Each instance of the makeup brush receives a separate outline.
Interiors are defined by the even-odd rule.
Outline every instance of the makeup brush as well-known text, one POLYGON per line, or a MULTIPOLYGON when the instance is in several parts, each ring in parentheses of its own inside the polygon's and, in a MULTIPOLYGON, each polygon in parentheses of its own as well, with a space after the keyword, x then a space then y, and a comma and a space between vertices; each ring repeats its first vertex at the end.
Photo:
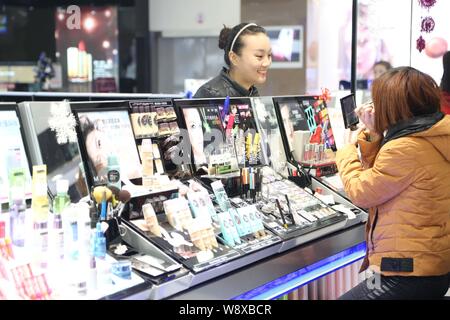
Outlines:
POLYGON ((106 214, 107 202, 111 199, 113 194, 111 190, 108 188, 104 186, 98 186, 93 189, 92 195, 91 195, 95 202, 98 207, 97 208, 97 209, 100 213, 100 218, 102 221, 106 220, 106 214))
POLYGON ((288 229, 288 224, 287 226, 286 220, 284 216, 284 214, 279 201, 280 200, 276 199, 276 203, 281 217, 283 223, 283 227, 286 229, 288 229))
POLYGON ((114 216, 118 216, 119 217, 121 216, 125 205, 131 198, 131 193, 126 190, 121 190, 119 193, 118 197, 119 203, 115 209, 114 210, 114 216))
POLYGON ((109 201, 111 198, 113 194, 111 190, 108 188, 104 186, 98 186, 94 188, 92 192, 91 197, 95 200, 96 204, 100 204, 102 202, 104 193, 105 193, 106 201, 109 201))
POLYGON ((294 222, 294 217, 292 211, 291 206, 288 195, 286 194, 285 193, 285 197, 289 211, 289 215, 292 222, 293 224, 294 222))
POLYGON ((118 204, 118 198, 119 192, 122 190, 114 186, 110 185, 107 187, 111 190, 112 194, 112 200, 111 198, 112 207, 115 208, 118 204))

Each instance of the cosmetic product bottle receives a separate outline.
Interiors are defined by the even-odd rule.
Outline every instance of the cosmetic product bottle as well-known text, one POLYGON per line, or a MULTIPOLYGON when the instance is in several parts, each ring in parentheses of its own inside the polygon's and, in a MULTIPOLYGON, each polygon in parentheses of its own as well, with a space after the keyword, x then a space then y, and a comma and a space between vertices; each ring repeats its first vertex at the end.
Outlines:
POLYGON ((245 153, 246 157, 246 161, 250 161, 250 160, 252 153, 252 145, 253 137, 252 133, 248 132, 245 144, 245 148, 246 152, 245 153))
POLYGON ((225 242, 228 246, 233 247, 236 245, 233 238, 228 225, 231 221, 230 222, 229 214, 225 212, 218 213, 218 217, 222 236, 225 242))
POLYGON ((216 197, 216 200, 219 205, 220 209, 225 212, 226 211, 232 207, 225 190, 221 181, 222 180, 219 180, 212 183, 211 182, 211 187, 216 197))
POLYGON ((152 141, 149 139, 143 139, 141 148, 142 154, 142 176, 143 186, 150 189, 153 187, 153 177, 154 173, 153 162, 153 150, 152 141))
POLYGON ((115 187, 119 190, 121 190, 122 185, 121 184, 121 170, 118 157, 115 155, 109 155, 107 159, 107 186, 115 187))
POLYGON ((211 199, 208 193, 208 191, 204 190, 200 190, 202 191, 199 191, 201 195, 201 198, 204 202, 210 216, 211 216, 212 220, 216 222, 218 220, 217 215, 217 213, 215 209, 211 199))
POLYGON ((139 117, 139 111, 138 107, 132 107, 130 116, 133 130, 135 138, 140 138, 141 136, 139 130, 139 121, 138 123, 139 117))
POLYGON ((10 208, 9 217, 10 221, 9 228, 9 233, 12 240, 13 244, 19 247, 23 247, 25 243, 26 225, 25 226, 26 218, 25 187, 25 174, 23 169, 13 169, 10 173, 10 208))
POLYGON ((63 260, 65 248, 64 243, 64 233, 62 217, 58 212, 53 215, 53 222, 52 227, 49 231, 49 250, 51 255, 51 259, 55 262, 63 260))
POLYGON ((228 231, 233 238, 234 242, 237 244, 241 244, 242 242, 240 238, 239 234, 236 227, 235 226, 231 216, 229 212, 227 212, 228 219, 227 228, 228 226, 228 231))
POLYGON ((152 204, 146 204, 142 206, 143 215, 146 222, 146 224, 151 233, 159 237, 163 237, 162 236, 159 224, 153 207, 152 204))
POLYGON ((70 205, 64 210, 63 217, 64 242, 65 252, 64 257, 69 261, 78 260, 79 255, 78 244, 78 231, 77 214, 77 210, 75 205, 70 205))
POLYGON ((49 203, 47 193, 47 169, 46 165, 40 165, 36 166, 33 166, 32 189, 32 201, 33 221, 38 223, 43 221, 47 222, 48 218, 49 207, 49 203))
POLYGON ((61 179, 56 181, 56 188, 57 194, 53 202, 53 210, 54 214, 57 214, 62 215, 63 212, 66 207, 70 205, 70 197, 68 196, 69 182, 70 181, 63 179, 61 179))
POLYGON ((95 292, 97 289, 98 276, 97 272, 96 261, 94 256, 91 256, 89 260, 89 266, 87 280, 87 288, 89 293, 95 292))
POLYGON ((247 168, 242 168, 242 192, 241 196, 245 199, 247 199, 248 192, 249 188, 249 169, 247 168))
POLYGON ((232 208, 228 210, 228 211, 235 227, 238 233, 239 237, 242 237, 247 235, 247 225, 246 227, 242 218, 242 215, 240 214, 241 208, 238 208, 238 210, 232 208))
POLYGON ((94 241, 94 256, 100 259, 104 259, 106 256, 106 239, 101 229, 101 222, 98 222, 96 226, 95 236, 94 241))
POLYGON ((79 246, 79 255, 81 259, 87 260, 91 254, 91 247, 90 243, 91 243, 92 230, 91 225, 90 210, 89 206, 85 203, 80 203, 76 205, 77 219, 78 242, 79 246))
POLYGON ((251 155, 252 160, 251 164, 256 165, 258 162, 260 150, 260 134, 256 132, 253 140, 252 155, 252 157, 251 155))
POLYGON ((147 106, 142 106, 141 109, 141 121, 142 137, 148 137, 150 134, 150 128, 151 124, 149 122, 149 112, 150 108, 147 106))
POLYGON ((158 134, 158 124, 156 108, 155 106, 151 106, 150 108, 149 117, 149 123, 151 123, 151 137, 156 137, 158 134))
MULTIPOLYGON (((33 248, 34 259, 35 263, 42 268, 46 268, 48 264, 48 222, 43 220, 39 221, 35 221, 33 225, 33 244, 34 250, 33 248)), ((48 213, 48 205, 38 209, 42 212, 46 210, 48 213)))
POLYGON ((250 218, 250 208, 249 206, 245 206, 243 211, 242 209, 239 213, 243 222, 244 231, 245 235, 248 235, 252 233, 253 231, 253 227, 252 222, 250 218))

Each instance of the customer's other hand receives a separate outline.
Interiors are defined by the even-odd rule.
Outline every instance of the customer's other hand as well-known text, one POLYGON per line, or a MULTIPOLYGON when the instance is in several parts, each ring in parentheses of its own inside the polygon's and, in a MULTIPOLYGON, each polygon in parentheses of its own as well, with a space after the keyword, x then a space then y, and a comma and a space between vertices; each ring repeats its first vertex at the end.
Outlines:
POLYGON ((349 130, 351 129, 346 129, 344 133, 344 144, 347 145, 349 144, 356 145, 358 140, 358 136, 362 131, 366 129, 364 126, 365 125, 360 125, 357 130, 353 131, 349 130))

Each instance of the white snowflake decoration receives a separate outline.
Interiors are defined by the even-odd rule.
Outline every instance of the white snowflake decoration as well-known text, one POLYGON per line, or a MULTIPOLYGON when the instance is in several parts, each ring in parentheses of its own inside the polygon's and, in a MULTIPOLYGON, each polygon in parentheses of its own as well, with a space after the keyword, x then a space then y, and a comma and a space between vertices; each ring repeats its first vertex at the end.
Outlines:
POLYGON ((67 103, 63 102, 53 102, 51 106, 51 116, 48 121, 51 130, 55 132, 58 144, 75 143, 77 142, 77 135, 75 130, 76 122, 74 115, 68 110, 67 103))

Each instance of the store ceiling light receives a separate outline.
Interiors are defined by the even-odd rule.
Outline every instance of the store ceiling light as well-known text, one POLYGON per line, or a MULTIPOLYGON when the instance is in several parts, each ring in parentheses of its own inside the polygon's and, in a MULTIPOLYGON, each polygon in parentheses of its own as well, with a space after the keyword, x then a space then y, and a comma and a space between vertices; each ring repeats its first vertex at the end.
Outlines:
POLYGON ((92 32, 96 27, 97 23, 94 17, 89 16, 83 20, 83 26, 86 32, 92 32))

